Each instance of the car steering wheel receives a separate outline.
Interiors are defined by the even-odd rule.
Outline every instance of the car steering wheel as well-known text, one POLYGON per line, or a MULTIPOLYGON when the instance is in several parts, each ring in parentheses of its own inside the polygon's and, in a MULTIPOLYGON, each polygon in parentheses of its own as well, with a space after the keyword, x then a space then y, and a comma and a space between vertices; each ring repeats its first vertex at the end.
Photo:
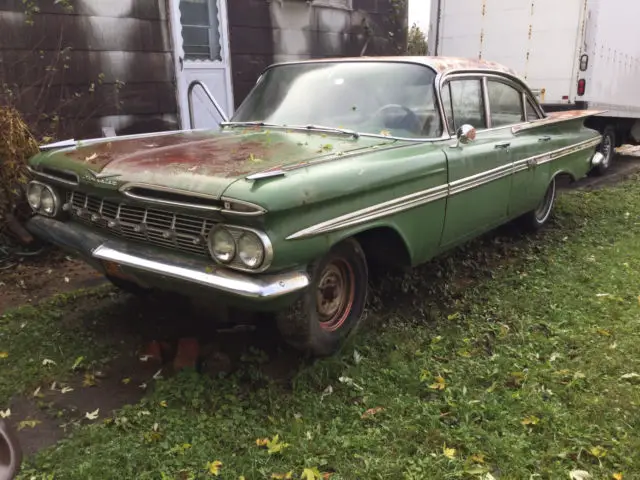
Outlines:
POLYGON ((382 116, 386 128, 396 128, 409 131, 418 134, 422 132, 423 126, 419 118, 412 110, 405 106, 398 104, 387 104, 373 113, 373 117, 382 116), (386 112, 393 109, 401 110, 405 113, 399 121, 393 121, 393 126, 389 125, 384 117, 386 112))

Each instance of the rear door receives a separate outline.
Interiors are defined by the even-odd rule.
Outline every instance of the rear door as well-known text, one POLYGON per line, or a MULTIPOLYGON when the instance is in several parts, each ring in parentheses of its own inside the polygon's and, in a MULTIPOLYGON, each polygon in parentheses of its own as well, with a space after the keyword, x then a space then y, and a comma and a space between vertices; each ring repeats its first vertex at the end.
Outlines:
POLYGON ((483 89, 484 78, 480 76, 459 75, 453 77, 443 85, 442 98, 449 131, 455 137, 455 132, 463 125, 468 124, 476 128, 477 135, 475 140, 466 145, 456 145, 457 141, 445 148, 448 162, 450 193, 447 203, 445 223, 441 244, 445 247, 461 242, 490 229, 507 218, 509 198, 511 189, 511 163, 509 150, 512 137, 510 130, 504 129, 496 131, 489 129, 488 110, 483 89))

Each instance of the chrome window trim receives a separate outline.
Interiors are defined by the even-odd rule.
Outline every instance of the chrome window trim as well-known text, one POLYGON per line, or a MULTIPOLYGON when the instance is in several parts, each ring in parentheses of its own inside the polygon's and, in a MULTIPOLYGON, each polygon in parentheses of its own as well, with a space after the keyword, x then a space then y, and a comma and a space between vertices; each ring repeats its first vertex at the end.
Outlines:
POLYGON ((381 203, 322 222, 308 227, 289 235, 285 240, 292 240, 308 238, 321 234, 337 231, 398 213, 461 193, 535 166, 551 162, 559 158, 584 150, 592 148, 601 143, 601 138, 597 137, 541 154, 506 164, 497 168, 467 177, 462 179, 381 203))
MULTIPOLYGON (((492 70, 481 69, 477 70, 454 70, 438 74, 435 81, 437 86, 436 90, 437 100, 441 107, 441 114, 445 120, 444 124, 449 132, 449 139, 454 138, 455 132, 450 130, 446 116, 442 107, 443 103, 442 98, 442 89, 446 82, 456 78, 467 78, 469 77, 487 79, 495 79, 512 86, 521 91, 531 99, 532 103, 537 110, 540 119, 546 118, 546 116, 531 93, 530 89, 523 81, 516 77, 505 72, 499 72, 492 70)), ((516 126, 530 124, 526 121, 518 124, 493 128, 477 129, 480 132, 491 132, 506 128, 510 128, 516 126)), ((486 123, 489 124, 489 116, 486 123)))

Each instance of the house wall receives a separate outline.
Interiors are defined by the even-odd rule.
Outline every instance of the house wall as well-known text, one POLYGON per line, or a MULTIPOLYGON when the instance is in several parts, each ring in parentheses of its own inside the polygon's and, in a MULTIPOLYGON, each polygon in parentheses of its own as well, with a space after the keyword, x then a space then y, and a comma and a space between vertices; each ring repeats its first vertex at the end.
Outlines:
MULTIPOLYGON (((61 0, 37 0, 26 4, 21 0, 0 0, 0 104, 12 104, 22 112, 38 137, 79 138, 102 136, 104 127, 113 128, 118 135, 178 128, 175 77, 168 11, 168 0, 61 0), (38 6, 39 12, 28 12, 30 3, 38 6), (67 4, 73 7, 71 11, 64 9, 67 4)), ((364 50, 367 55, 394 55, 404 51, 407 17, 405 0, 227 0, 234 95, 236 106, 244 99, 262 71, 273 62, 333 56, 359 56, 364 50)))
POLYGON ((67 11, 63 1, 55 5, 53 0, 37 0, 41 12, 29 12, 22 0, 0 0, 0 103, 16 105, 40 135, 82 138, 102 135, 102 127, 112 127, 120 134, 177 128, 175 84, 169 28, 165 0, 70 0, 73 10, 67 11))
POLYGON ((270 64, 277 62, 329 57, 360 56, 363 52, 369 56, 388 55, 397 55, 404 52, 406 43, 407 11, 406 0, 228 0, 230 35, 230 44, 235 104, 239 105, 253 86, 261 72, 270 64))

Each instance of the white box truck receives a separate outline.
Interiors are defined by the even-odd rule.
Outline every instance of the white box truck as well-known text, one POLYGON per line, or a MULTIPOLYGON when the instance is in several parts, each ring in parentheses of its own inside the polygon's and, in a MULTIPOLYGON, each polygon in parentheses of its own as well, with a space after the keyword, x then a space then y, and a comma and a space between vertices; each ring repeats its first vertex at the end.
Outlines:
POLYGON ((586 125, 603 133, 601 150, 612 149, 630 141, 640 142, 640 0, 431 0, 431 22, 428 37, 428 54, 483 59, 501 63, 515 70, 533 89, 546 111, 588 109, 603 110, 607 112, 587 119, 586 125))

